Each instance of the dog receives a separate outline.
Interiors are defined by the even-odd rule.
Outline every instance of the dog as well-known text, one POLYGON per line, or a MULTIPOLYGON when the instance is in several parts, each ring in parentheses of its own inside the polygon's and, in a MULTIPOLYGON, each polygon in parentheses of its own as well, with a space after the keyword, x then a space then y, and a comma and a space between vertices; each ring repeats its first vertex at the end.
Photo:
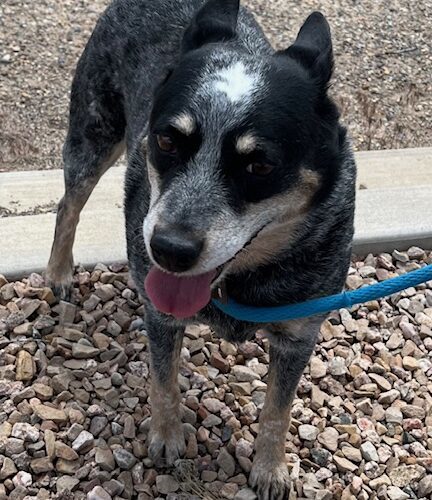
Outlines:
POLYGON ((315 11, 306 20, 293 44, 282 51, 274 51, 251 13, 236 0, 115 0, 101 17, 79 61, 72 86, 69 127, 64 149, 65 194, 59 205, 54 242, 46 276, 58 295, 67 299, 73 272, 72 247, 79 214, 99 179, 126 149, 128 162, 125 187, 126 236, 130 272, 145 303, 145 323, 150 345, 152 422, 149 437, 149 455, 170 465, 186 450, 179 407, 181 396, 176 379, 185 324, 198 321, 210 325, 219 336, 236 343, 253 339, 258 330, 265 331, 270 343, 270 363, 265 404, 261 412, 254 459, 249 481, 261 500, 288 499, 291 484, 285 460, 285 441, 290 419, 290 409, 298 382, 314 348, 323 316, 274 324, 258 324, 232 319, 212 304, 211 296, 228 296, 241 303, 261 307, 293 303, 340 291, 344 285, 352 248, 356 167, 346 130, 339 122, 339 112, 328 94, 333 62, 330 28, 323 15, 315 11))

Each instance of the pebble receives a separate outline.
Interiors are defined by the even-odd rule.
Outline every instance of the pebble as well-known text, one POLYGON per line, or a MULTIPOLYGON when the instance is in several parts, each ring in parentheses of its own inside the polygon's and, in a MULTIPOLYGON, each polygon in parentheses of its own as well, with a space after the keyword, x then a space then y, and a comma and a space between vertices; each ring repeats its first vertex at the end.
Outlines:
POLYGON ((299 425, 298 432, 300 439, 308 441, 314 441, 317 437, 319 433, 319 429, 317 427, 307 424, 299 425))
POLYGON ((112 496, 104 489, 100 486, 95 486, 87 495, 87 500, 112 500, 112 496))
POLYGON ((310 361, 310 373, 312 378, 322 378, 326 376, 327 372, 327 366, 321 359, 316 356, 312 356, 312 357, 310 361))
POLYGON ((35 369, 34 361, 30 353, 25 350, 22 350, 18 352, 16 360, 16 380, 22 381, 26 381, 30 380, 34 377, 35 369))
POLYGON ((0 469, 0 480, 4 480, 13 475, 17 473, 17 469, 13 461, 8 457, 4 457, 2 466, 0 469))
POLYGON ((329 450, 333 452, 337 451, 338 445, 338 441, 339 433, 334 429, 330 427, 330 428, 325 429, 322 433, 318 435, 318 441, 323 445, 329 450))
POLYGON ((394 486, 389 486, 387 489, 387 494, 390 500, 405 500, 409 499, 409 495, 403 491, 399 488, 394 486))
POLYGON ((115 461, 120 468, 124 470, 130 470, 135 464, 137 460, 132 453, 122 448, 118 448, 113 451, 113 454, 115 461))
POLYGON ((172 476, 168 475, 158 475, 156 478, 156 487, 159 493, 167 495, 167 494, 176 492, 179 488, 179 484, 172 476))
POLYGON ((374 445, 369 441, 365 441, 367 442, 362 443, 360 447, 363 458, 367 461, 371 461, 378 462, 379 460, 378 454, 376 449, 374 445))
POLYGON ((44 405, 38 405, 33 408, 35 413, 41 420, 50 420, 57 423, 63 423, 67 421, 67 416, 65 412, 61 410, 44 405))
POLYGON ((83 430, 82 430, 74 440, 72 444, 72 449, 78 452, 86 451, 93 446, 94 441, 94 437, 90 432, 83 430))
POLYGON ((409 486, 413 482, 418 481, 424 477, 425 473, 425 469, 421 466, 416 464, 414 465, 402 465, 395 468, 389 473, 389 477, 392 485, 402 488, 409 486))
POLYGON ((339 470, 343 473, 348 472, 353 472, 357 470, 358 466, 353 463, 345 458, 341 457, 335 455, 333 459, 338 469, 339 470))
POLYGON ((227 448, 221 448, 221 449, 217 458, 217 463, 221 469, 225 472, 228 477, 232 477, 234 475, 235 469, 235 461, 231 454, 225 449, 227 448))

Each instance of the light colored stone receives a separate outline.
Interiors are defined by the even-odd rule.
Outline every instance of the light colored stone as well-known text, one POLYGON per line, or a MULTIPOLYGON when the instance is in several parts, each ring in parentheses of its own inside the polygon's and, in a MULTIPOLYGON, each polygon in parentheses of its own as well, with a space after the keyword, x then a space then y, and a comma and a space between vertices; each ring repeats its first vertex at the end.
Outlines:
POLYGON ((168 475, 158 475, 156 478, 156 487, 159 493, 163 494, 167 494, 176 492, 179 488, 179 484, 172 476, 168 475))
POLYGON ((416 465, 401 465, 395 468, 389 473, 389 477, 392 485, 402 488, 409 486, 413 482, 418 481, 424 477, 425 473, 425 468, 419 465, 415 464, 416 465))
POLYGON ((334 455, 333 459, 339 471, 343 473, 350 472, 355 472, 358 468, 358 466, 353 463, 345 458, 334 455))
POLYGON ((327 365, 320 358, 316 356, 312 356, 311 360, 310 361, 310 373, 312 378, 323 378, 327 373, 327 365))
POLYGON ((307 424, 299 425, 298 432, 300 439, 308 441, 314 441, 317 437, 319 433, 319 429, 317 427, 307 424))
POLYGON ((77 452, 85 451, 92 447, 92 446, 94 442, 94 438, 92 434, 87 431, 84 430, 80 432, 80 433, 73 442, 72 445, 72 449, 76 451, 77 452))
POLYGON ((57 423, 63 423, 67 421, 67 417, 66 413, 62 410, 56 409, 46 405, 37 405, 34 409, 35 414, 42 420, 51 420, 57 423))
POLYGON ((17 356, 16 365, 16 380, 25 381, 31 380, 34 376, 35 370, 34 362, 32 357, 29 352, 24 350, 20 350, 17 356))

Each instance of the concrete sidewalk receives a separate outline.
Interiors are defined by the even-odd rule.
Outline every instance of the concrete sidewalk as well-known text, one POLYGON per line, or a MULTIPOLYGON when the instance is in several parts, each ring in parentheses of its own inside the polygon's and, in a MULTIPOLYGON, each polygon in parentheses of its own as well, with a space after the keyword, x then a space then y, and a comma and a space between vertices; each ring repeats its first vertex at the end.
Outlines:
MULTIPOLYGON (((364 152, 356 153, 358 167, 358 189, 356 214, 355 253, 364 253, 381 251, 402 250, 414 245, 432 248, 432 212, 430 208, 432 189, 432 148, 364 152)), ((55 216, 55 206, 63 193, 63 175, 61 170, 0 173, 0 214, 11 214, 0 218, 0 272, 10 277, 21 276, 33 271, 42 271, 47 263, 54 232, 55 216)), ((125 229, 122 206, 125 166, 120 164, 109 171, 99 183, 82 213, 74 250, 75 262, 90 266, 98 262, 109 263, 126 260, 125 229)))

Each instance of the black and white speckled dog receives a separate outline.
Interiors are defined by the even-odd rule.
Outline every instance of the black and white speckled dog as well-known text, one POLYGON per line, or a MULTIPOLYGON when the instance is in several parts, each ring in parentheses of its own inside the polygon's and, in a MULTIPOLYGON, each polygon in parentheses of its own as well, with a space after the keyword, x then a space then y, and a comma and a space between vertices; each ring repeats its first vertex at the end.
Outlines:
POLYGON ((102 16, 80 60, 72 87, 69 131, 64 149, 66 193, 59 206, 55 239, 46 276, 63 296, 67 295, 73 273, 72 248, 79 213, 99 179, 126 148, 128 159, 125 209, 130 270, 142 296, 146 298, 146 322, 152 358, 152 422, 148 450, 155 460, 162 459, 170 465, 185 449, 179 409, 180 393, 176 382, 184 326, 191 321, 205 322, 228 341, 241 342, 253 338, 258 328, 266 330, 270 343, 270 369, 266 401, 260 417, 260 429, 250 481, 261 499, 287 499, 290 479, 285 462, 285 438, 289 424, 290 406, 301 375, 315 345, 321 318, 274 325, 258 325, 232 320, 210 304, 211 292, 223 289, 238 302, 260 306, 287 304, 341 291, 349 263, 353 230, 355 165, 344 128, 339 125, 337 109, 326 93, 332 70, 332 47, 328 23, 319 12, 309 16, 291 47, 275 53, 251 14, 234 0, 115 0, 102 16))

